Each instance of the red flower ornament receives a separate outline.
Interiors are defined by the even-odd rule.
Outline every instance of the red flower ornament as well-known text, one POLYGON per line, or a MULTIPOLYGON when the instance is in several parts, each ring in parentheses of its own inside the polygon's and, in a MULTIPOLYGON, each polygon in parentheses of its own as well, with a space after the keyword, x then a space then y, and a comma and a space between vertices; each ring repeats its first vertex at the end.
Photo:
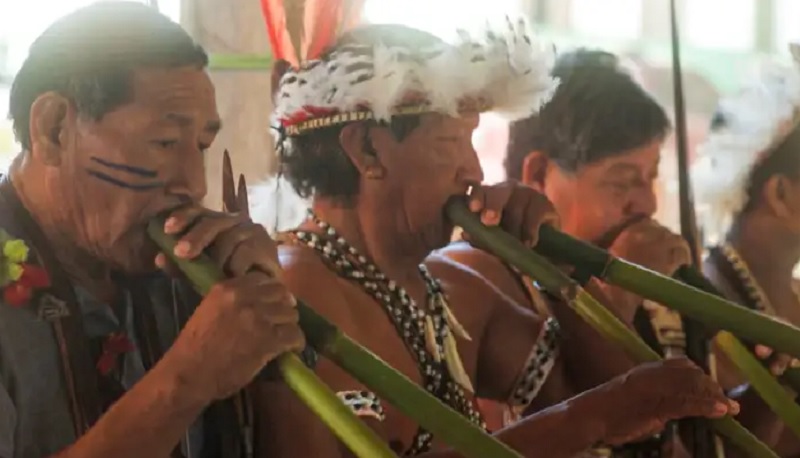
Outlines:
POLYGON ((43 268, 27 262, 30 250, 24 240, 12 238, 7 232, 0 230, 0 285, 3 291, 3 299, 9 306, 20 307, 29 303, 36 290, 49 287, 51 283, 49 275, 43 268))

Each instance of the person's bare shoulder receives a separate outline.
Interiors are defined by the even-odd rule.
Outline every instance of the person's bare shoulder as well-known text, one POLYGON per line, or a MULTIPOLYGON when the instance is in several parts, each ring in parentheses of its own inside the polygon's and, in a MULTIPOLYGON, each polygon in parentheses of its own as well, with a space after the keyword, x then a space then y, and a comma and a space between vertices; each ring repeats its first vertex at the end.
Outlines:
POLYGON ((482 272, 492 269, 485 269, 491 261, 491 255, 468 247, 448 247, 431 252, 424 263, 433 276, 441 280, 451 282, 463 282, 478 283, 484 288, 493 284, 482 272))
POLYGON ((343 286, 339 276, 325 263, 315 251, 307 247, 291 244, 283 244, 278 247, 279 260, 283 269, 283 279, 286 285, 296 298, 326 317, 341 325, 349 321, 351 317, 350 310, 342 290, 343 286))
POLYGON ((515 303, 522 305, 527 304, 529 300, 518 274, 497 257, 486 251, 474 247, 466 242, 454 242, 440 250, 435 251, 429 258, 426 264, 447 266, 451 269, 463 269, 482 279, 515 303))

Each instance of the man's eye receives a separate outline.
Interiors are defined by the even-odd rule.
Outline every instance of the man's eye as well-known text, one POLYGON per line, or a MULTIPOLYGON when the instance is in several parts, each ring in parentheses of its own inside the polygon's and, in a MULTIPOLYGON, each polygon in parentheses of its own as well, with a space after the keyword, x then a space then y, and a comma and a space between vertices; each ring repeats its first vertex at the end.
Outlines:
POLYGON ((618 192, 625 192, 630 188, 629 183, 619 182, 608 182, 607 184, 613 191, 618 192))
POLYGON ((177 140, 158 140, 153 142, 156 146, 161 147, 159 148, 169 149, 173 148, 178 145, 179 141, 177 140))
POLYGON ((208 144, 198 144, 198 149, 199 149, 201 153, 205 153, 210 147, 210 145, 208 144))

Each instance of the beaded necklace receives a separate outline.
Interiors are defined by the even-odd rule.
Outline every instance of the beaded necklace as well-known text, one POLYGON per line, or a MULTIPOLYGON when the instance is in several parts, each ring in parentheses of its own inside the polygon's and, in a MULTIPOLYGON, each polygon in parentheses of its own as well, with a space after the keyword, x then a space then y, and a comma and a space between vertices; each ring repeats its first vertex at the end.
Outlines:
MULTIPOLYGON (((466 391, 473 391, 472 385, 464 370, 456 345, 455 336, 469 340, 469 336, 449 309, 447 298, 439 282, 432 277, 424 265, 419 265, 419 271, 427 287, 427 304, 424 308, 417 305, 404 288, 386 277, 378 267, 355 249, 328 224, 322 221, 310 212, 309 217, 321 229, 321 234, 298 230, 290 233, 297 241, 315 250, 342 277, 355 282, 367 293, 382 305, 408 349, 416 361, 426 390, 485 430, 486 425, 473 403, 466 395, 466 391)), ((414 456, 430 450, 433 439, 432 433, 420 428, 405 455, 414 456)))
POLYGON ((719 252, 735 273, 744 291, 748 296, 746 299, 750 301, 754 309, 759 312, 777 317, 777 313, 768 297, 750 270, 747 264, 736 249, 729 243, 724 243, 719 248, 719 252))

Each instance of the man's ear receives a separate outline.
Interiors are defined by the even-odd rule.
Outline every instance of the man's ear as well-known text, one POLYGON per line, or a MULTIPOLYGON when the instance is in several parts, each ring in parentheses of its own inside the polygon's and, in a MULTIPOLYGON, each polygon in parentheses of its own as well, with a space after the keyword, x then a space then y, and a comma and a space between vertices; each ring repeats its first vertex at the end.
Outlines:
POLYGON ((34 159, 51 166, 57 166, 61 164, 61 155, 69 140, 69 130, 75 126, 76 112, 71 102, 65 97, 55 92, 48 92, 39 96, 33 103, 31 107, 29 122, 30 128, 31 153, 34 159))
POLYGON ((521 171, 521 182, 543 193, 548 166, 550 162, 547 156, 543 153, 539 151, 533 151, 527 154, 522 162, 521 171))
POLYGON ((382 178, 385 171, 376 153, 376 149, 373 145, 372 131, 376 129, 371 129, 364 123, 358 123, 346 124, 342 129, 339 138, 340 144, 342 148, 361 175, 370 178, 382 178))
POLYGON ((794 222, 800 220, 800 183, 795 182, 785 175, 779 174, 775 174, 768 179, 762 188, 761 197, 771 213, 783 221, 794 222))

